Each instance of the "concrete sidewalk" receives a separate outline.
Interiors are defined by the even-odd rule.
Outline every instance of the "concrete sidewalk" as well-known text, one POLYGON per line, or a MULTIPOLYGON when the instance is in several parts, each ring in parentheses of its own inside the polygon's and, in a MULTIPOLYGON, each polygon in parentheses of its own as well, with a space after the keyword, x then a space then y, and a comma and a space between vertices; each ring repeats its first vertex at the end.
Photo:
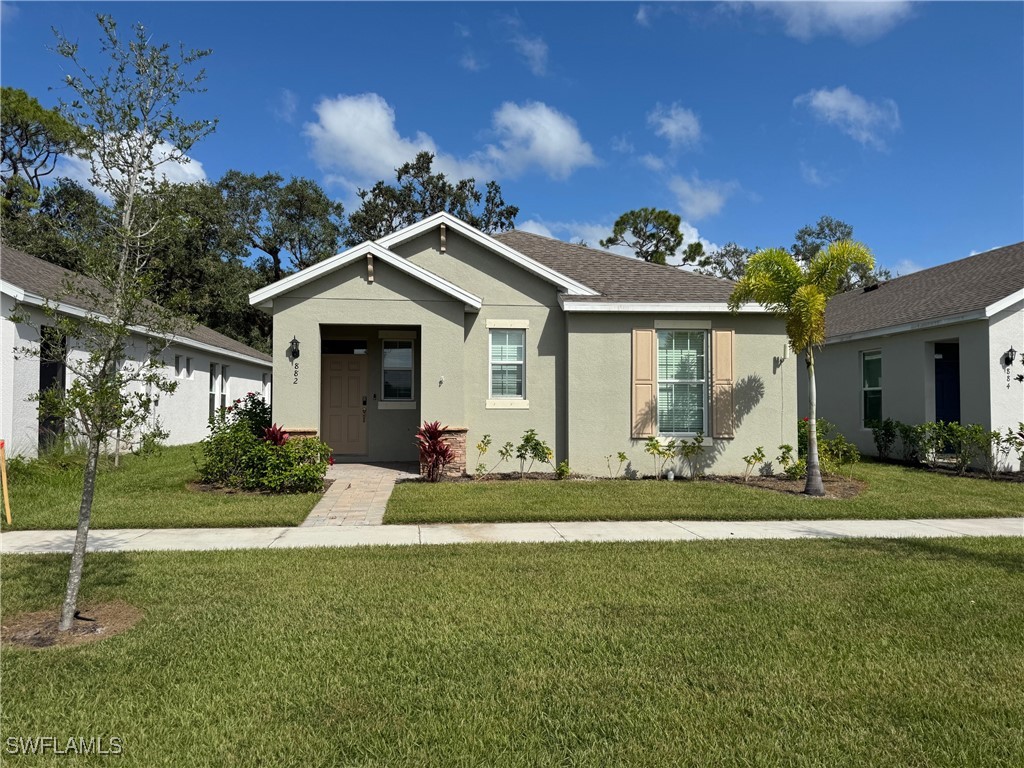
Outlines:
MULTIPOLYGON (((749 522, 683 521, 562 522, 453 524, 227 529, 114 529, 91 531, 88 551, 101 552, 178 550, 183 551, 283 548, 344 547, 371 545, 429 545, 490 542, 494 543, 596 541, 679 541, 739 539, 809 539, 867 537, 890 538, 910 537, 917 538, 993 536, 1024 537, 1024 517, 1006 518, 961 519, 801 521, 753 521, 749 522)), ((74 541, 75 531, 11 531, 0 535, 0 553, 13 554, 70 552, 74 541)))

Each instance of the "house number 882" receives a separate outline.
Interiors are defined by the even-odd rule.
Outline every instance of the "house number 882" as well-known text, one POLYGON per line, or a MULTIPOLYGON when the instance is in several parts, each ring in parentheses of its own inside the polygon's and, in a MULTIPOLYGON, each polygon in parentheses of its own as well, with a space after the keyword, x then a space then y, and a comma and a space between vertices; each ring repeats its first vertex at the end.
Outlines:
POLYGON ((297 384, 299 380, 299 364, 297 361, 293 363, 293 384, 297 384))

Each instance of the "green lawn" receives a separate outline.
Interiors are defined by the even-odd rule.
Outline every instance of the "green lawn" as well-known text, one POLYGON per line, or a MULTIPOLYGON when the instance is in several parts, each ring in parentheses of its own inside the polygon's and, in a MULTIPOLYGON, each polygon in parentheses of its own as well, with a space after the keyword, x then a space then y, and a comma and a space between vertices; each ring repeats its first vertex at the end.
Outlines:
MULTIPOLYGON (((3 684, 2 735, 120 736, 126 753, 113 761, 124 766, 798 766, 1018 766, 1024 763, 1024 539, 960 539, 518 545, 90 555, 86 561, 84 600, 124 599, 146 612, 140 624, 125 634, 85 647, 32 651, 5 649, 0 659, 3 684)), ((64 556, 3 557, 3 615, 58 605, 68 566, 64 556)))
POLYGON ((493 481, 431 484, 403 483, 397 486, 387 508, 384 523, 487 522, 592 520, 643 520, 647 519, 718 520, 838 519, 845 518, 882 519, 933 517, 1021 516, 1024 505, 1024 484, 947 476, 893 465, 865 462, 856 467, 854 477, 868 482, 866 491, 854 499, 816 499, 723 483, 648 481, 493 481))
MULTIPOLYGON (((92 517, 92 528, 244 527, 297 525, 306 517, 319 498, 320 494, 273 495, 212 493, 189 489, 187 485, 198 477, 191 453, 199 451, 194 445, 164 448, 158 455, 143 458, 132 455, 124 456, 120 469, 104 468, 98 478, 92 517)), ((33 462, 12 472, 10 494, 13 524, 2 529, 72 529, 76 527, 82 488, 82 472, 80 468, 59 469, 41 462, 33 462)))

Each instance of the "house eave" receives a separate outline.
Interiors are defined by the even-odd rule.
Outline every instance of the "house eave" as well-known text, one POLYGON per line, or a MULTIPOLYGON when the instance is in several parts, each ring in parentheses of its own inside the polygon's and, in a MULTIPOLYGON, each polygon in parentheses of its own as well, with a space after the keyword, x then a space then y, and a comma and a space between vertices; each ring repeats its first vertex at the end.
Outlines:
POLYGON ((985 320, 989 317, 986 308, 965 313, 907 323, 828 337, 825 342, 826 346, 860 340, 890 336, 908 332, 944 327, 961 323, 985 320))
MULTIPOLYGON (((710 302, 649 302, 575 301, 559 296, 559 303, 563 311, 575 313, 693 313, 728 313, 732 312, 726 303, 710 302)), ((763 314, 767 311, 758 305, 746 304, 735 310, 740 313, 758 313, 763 314)))

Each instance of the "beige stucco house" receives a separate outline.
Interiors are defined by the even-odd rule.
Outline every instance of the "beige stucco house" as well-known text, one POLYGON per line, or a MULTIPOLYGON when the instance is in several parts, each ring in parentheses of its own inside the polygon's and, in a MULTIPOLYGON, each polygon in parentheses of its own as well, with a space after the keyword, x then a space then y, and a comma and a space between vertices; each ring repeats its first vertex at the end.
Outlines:
POLYGON ((474 445, 487 433, 497 447, 533 428, 576 473, 606 474, 607 456, 623 450, 638 473, 654 471, 642 444, 649 435, 686 438, 700 432, 707 436, 704 471, 731 474, 743 468, 742 457, 762 444, 771 452, 781 443, 795 443, 797 362, 788 356, 783 323, 753 306, 731 314, 725 305, 733 283, 518 231, 489 236, 442 212, 379 240, 362 244, 250 294, 250 301, 273 315, 274 419, 294 433, 319 433, 341 461, 416 461, 414 435, 419 424, 436 420, 451 428, 454 441, 467 443, 469 471, 476 465, 474 445))
MULTIPOLYGON (((839 295, 830 301, 826 311, 826 343, 815 355, 818 414, 834 424, 865 453, 875 453, 871 423, 889 417, 913 425, 939 420, 973 424, 1000 431, 1024 421, 1024 383, 1017 379, 1024 371, 1024 243, 1017 243, 891 280, 875 287, 839 295)), ((806 401, 804 376, 800 379, 802 409, 806 401)))

